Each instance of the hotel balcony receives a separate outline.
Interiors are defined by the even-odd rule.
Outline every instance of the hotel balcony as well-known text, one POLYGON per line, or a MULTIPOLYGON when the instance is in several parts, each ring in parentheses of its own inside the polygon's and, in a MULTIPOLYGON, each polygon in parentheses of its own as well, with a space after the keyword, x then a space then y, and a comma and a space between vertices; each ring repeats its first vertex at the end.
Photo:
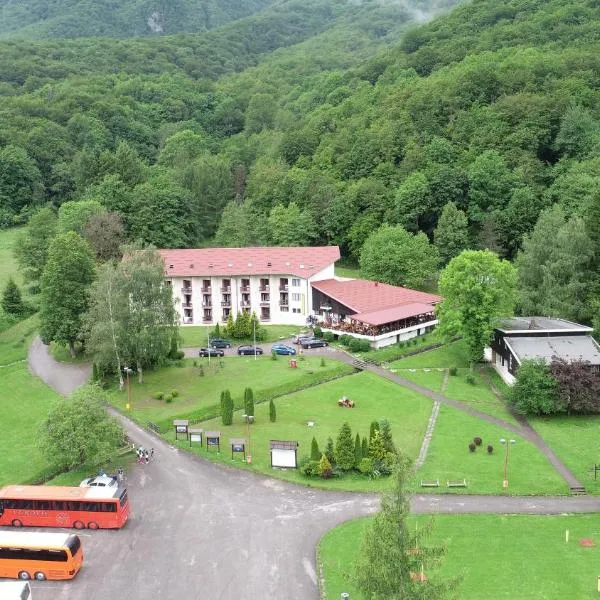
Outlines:
POLYGON ((202 319, 203 322, 212 322, 212 316, 208 315, 204 315, 202 319))
POLYGON ((192 292, 192 290, 191 286, 187 286, 189 287, 182 287, 181 289, 182 293, 189 294, 193 293, 192 292))
POLYGON ((241 301, 240 305, 241 305, 242 308, 247 308, 251 307, 251 302, 249 301, 241 301))
POLYGON ((249 293, 250 291, 250 286, 240 286, 240 292, 243 293, 249 293))
POLYGON ((230 300, 228 301, 222 301, 221 303, 221 307, 227 308, 231 308, 231 302, 230 300))
POLYGON ((284 284, 286 285, 280 285, 279 288, 280 291, 288 291, 289 286, 287 285, 289 284, 284 284))
POLYGON ((259 287, 259 291, 264 292, 268 292, 270 290, 270 286, 268 285, 260 285, 259 287))
POLYGON ((231 291, 231 286, 223 286, 225 287, 221 287, 221 292, 224 293, 230 293, 231 291))
POLYGON ((209 285, 208 287, 203 287, 201 288, 201 292, 205 294, 210 294, 212 289, 209 285))
POLYGON ((203 301, 202 303, 202 307, 207 308, 211 308, 212 306, 212 301, 203 301))
POLYGON ((193 308, 193 306, 191 302, 185 302, 185 301, 180 305, 184 308, 193 308))

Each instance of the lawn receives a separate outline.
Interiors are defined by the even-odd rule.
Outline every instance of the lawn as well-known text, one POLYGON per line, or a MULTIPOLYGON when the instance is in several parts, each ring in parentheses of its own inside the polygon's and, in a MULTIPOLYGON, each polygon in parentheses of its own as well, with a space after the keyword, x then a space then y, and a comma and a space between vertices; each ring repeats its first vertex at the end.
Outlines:
POLYGON ((441 341, 439 335, 434 328, 434 331, 412 339, 410 342, 403 342, 394 344, 381 349, 369 351, 364 357, 379 364, 387 363, 398 360, 408 355, 422 352, 428 347, 432 347, 438 345, 441 341))
POLYGON ((23 228, 0 229, 0 288, 2 291, 11 276, 20 287, 23 283, 22 278, 18 269, 17 263, 14 257, 13 252, 14 245, 18 236, 19 236, 23 228))
MULTIPOLYGON (((235 413, 233 426, 223 426, 219 418, 204 422, 200 425, 205 431, 218 430, 222 435, 222 446, 220 455, 194 446, 192 450, 223 463, 252 469, 268 475, 288 480, 326 488, 369 491, 378 491, 388 486, 389 480, 385 478, 374 480, 357 475, 327 480, 303 477, 297 470, 275 470, 270 467, 269 440, 291 440, 300 442, 299 457, 310 454, 311 439, 315 436, 322 450, 329 436, 335 441, 339 429, 344 421, 348 421, 354 435, 368 436, 371 421, 386 418, 390 421, 395 443, 399 449, 415 458, 419 451, 431 409, 431 403, 427 398, 400 387, 371 373, 364 372, 275 399, 277 422, 269 422, 269 407, 267 403, 256 406, 256 421, 251 427, 251 446, 253 461, 251 466, 243 464, 240 457, 232 464, 228 439, 246 437, 246 427, 242 421, 241 411, 235 413), (353 409, 337 407, 337 400, 344 394, 357 403, 353 409), (307 422, 314 422, 314 427, 308 427, 307 422)), ((178 445, 188 448, 189 444, 181 439, 178 445)), ((171 442, 174 437, 172 433, 168 436, 171 442)))
POLYGON ((588 493, 600 494, 600 472, 596 481, 594 477, 594 472, 590 469, 596 464, 600 464, 600 415, 593 416, 569 416, 535 417, 529 418, 530 423, 549 445, 585 487, 588 493))
POLYGON ((361 278, 361 272, 359 266, 350 262, 338 261, 334 269, 336 277, 351 278, 355 279, 357 278, 361 278), (341 262, 343 264, 338 264, 341 262))
MULTIPOLYGON (((443 579, 462 577, 457 596, 462 600, 477 600, 481 599, 510 600, 517 598, 529 600, 555 600, 570 598, 584 600, 598 598, 597 581, 600 547, 584 548, 579 546, 578 540, 591 537, 597 545, 600 541, 600 522, 597 515, 532 516, 513 515, 436 515, 431 540, 445 546, 448 552, 438 571, 428 573, 443 579), (569 543, 564 542, 567 528, 571 534, 569 543)), ((348 592, 352 600, 363 598, 350 583, 353 563, 359 552, 362 532, 368 520, 360 519, 345 523, 327 533, 319 543, 319 556, 323 567, 325 593, 323 597, 329 600, 339 600, 341 592, 348 592)), ((430 522, 430 516, 410 516, 411 526, 430 522)))
MULTIPOLYGON (((214 326, 180 326, 179 333, 182 339, 182 347, 201 347, 207 345, 207 337, 210 331, 214 331, 214 326)), ((266 332, 266 336, 263 342, 274 342, 283 338, 287 338, 291 337, 304 328, 297 325, 265 325, 261 326, 266 332)), ((242 339, 231 340, 234 346, 240 345, 248 343, 252 343, 252 338, 242 339)), ((232 339, 223 332, 222 337, 232 339)))
POLYGON ((10 483, 21 483, 37 481, 48 469, 49 465, 37 448, 38 428, 45 417, 53 401, 57 399, 57 394, 38 379, 31 376, 24 362, 0 368, 0 451, 0 486, 10 483))
POLYGON ((565 481, 558 475, 544 455, 533 445, 519 436, 490 423, 481 420, 446 405, 441 405, 427 457, 424 464, 415 475, 414 489, 422 492, 420 481, 440 480, 441 488, 427 488, 436 493, 451 492, 477 494, 504 494, 502 484, 505 453, 505 447, 498 442, 502 438, 515 439, 516 443, 510 450, 508 479, 510 484, 509 491, 510 495, 537 495, 568 494, 568 487, 565 481), (468 488, 446 488, 446 480, 461 480, 467 479, 468 488), (470 452, 468 446, 474 437, 481 437, 484 443, 474 453, 470 452), (488 454, 486 448, 488 444, 494 447, 493 455, 488 454))
MULTIPOLYGON (((145 373, 143 384, 138 384, 134 375, 131 380, 132 404, 132 417, 140 423, 151 421, 159 424, 163 430, 170 428, 173 418, 187 418, 195 422, 218 415, 221 390, 229 389, 237 407, 241 406, 245 387, 251 387, 257 399, 264 399, 279 394, 288 393, 337 376, 347 375, 354 372, 352 367, 325 357, 325 366, 321 366, 321 358, 317 356, 308 356, 297 361, 297 368, 291 368, 286 356, 272 361, 271 356, 253 357, 240 357, 236 356, 219 359, 196 359, 183 361, 183 367, 173 366, 145 373), (152 397, 158 392, 169 394, 175 389, 180 394, 170 403, 152 397)), ((120 410, 125 411, 128 392, 111 389, 109 393, 111 401, 120 410)))
POLYGON ((390 364, 391 368, 401 369, 418 368, 416 369, 429 368, 448 368, 452 367, 463 368, 469 367, 469 359, 467 350, 465 344, 461 341, 456 341, 441 347, 401 359, 390 364))
MULTIPOLYGON (((26 359, 29 346, 39 327, 39 320, 37 314, 23 321, 0 333, 0 365, 5 365, 26 359)), ((0 371, 0 381, 2 375, 0 371)))

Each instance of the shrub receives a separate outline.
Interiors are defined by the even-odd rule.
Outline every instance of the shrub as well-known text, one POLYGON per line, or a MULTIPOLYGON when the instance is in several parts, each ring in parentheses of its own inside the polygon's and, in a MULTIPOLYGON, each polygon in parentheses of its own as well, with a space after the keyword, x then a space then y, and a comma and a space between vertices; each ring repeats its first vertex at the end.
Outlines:
POLYGON ((449 375, 452 376, 456 376, 457 374, 457 367, 454 366, 449 368, 449 375))
POLYGON ((557 383, 544 359, 523 360, 517 371, 515 383, 510 389, 507 395, 509 401, 520 414, 550 414, 564 412, 566 408, 565 404, 560 400, 557 383))
POLYGON ((376 430, 377 431, 379 431, 380 427, 379 422, 377 421, 372 421, 370 427, 369 437, 369 441, 374 438, 376 430))
POLYGON ((471 442, 468 447, 469 447, 470 452, 475 452, 476 448, 477 447, 475 443, 471 442))
POLYGON ((368 340, 364 340, 355 338, 351 338, 350 343, 349 341, 348 348, 353 352, 368 352, 370 349, 370 345, 368 340))
POLYGON ((333 342, 335 338, 334 334, 331 332, 324 332, 323 335, 323 339, 328 342, 333 342))
POLYGON ((272 352, 271 355, 271 360, 275 361, 278 360, 278 354, 277 356, 276 352, 272 352))
POLYGON ((477 446, 481 446, 482 444, 482 438, 478 437, 474 437, 473 441, 476 445, 477 446))
POLYGON ((355 461, 354 448, 354 444, 350 426, 347 422, 344 422, 339 431, 335 447, 335 461, 338 467, 343 471, 348 471, 354 468, 355 461))
POLYGON ((198 373, 200 377, 203 377, 205 375, 204 368, 202 365, 199 368, 199 373, 198 373))
POLYGON ((418 341, 418 340, 416 337, 412 339, 412 343, 413 345, 417 345, 418 341))
POLYGON ((245 414, 249 416, 254 416, 254 397, 252 388, 248 387, 249 388, 245 388, 244 395, 244 406, 245 414))
POLYGON ((333 477, 333 470, 331 462, 327 458, 326 454, 323 454, 319 462, 319 474, 322 478, 327 479, 333 477))
POLYGON ((305 456, 300 460, 299 465, 299 469, 301 474, 308 477, 315 477, 320 475, 319 466, 319 461, 312 460, 308 457, 305 456))
POLYGON ((321 367, 325 367, 326 365, 325 359, 322 357, 321 356, 320 365, 321 367))
POLYGON ((229 390, 224 390, 221 394, 221 419, 223 425, 231 425, 233 420, 233 410, 234 408, 232 399, 229 390))
POLYGON ((197 360, 193 360, 193 367, 197 367, 197 360))
POLYGON ((356 434, 354 446, 354 468, 358 468, 363 457, 362 452, 361 440, 360 436, 357 432, 356 434))
POLYGON ((183 360, 185 357, 185 352, 181 350, 178 350, 175 355, 176 360, 183 360))
POLYGON ((387 419, 382 419, 379 423, 379 429, 382 441, 385 448, 389 453, 395 454, 396 450, 393 441, 391 430, 391 425, 387 419))
POLYGON ((475 385, 476 381, 475 377, 472 373, 468 373, 465 377, 465 381, 469 384, 471 385, 475 385))
POLYGON ((362 458, 364 458, 368 457, 368 440, 366 436, 363 436, 361 444, 361 448, 362 458))
POLYGON ((168 394, 164 396, 164 401, 167 403, 171 403, 173 400, 173 396, 170 394, 168 394))
POLYGON ((164 398, 164 393, 162 392, 155 392, 152 396, 154 399, 159 400, 163 400, 164 398))
POLYGON ((488 445, 487 448, 487 450, 488 454, 492 454, 494 449, 492 445, 488 445))
POLYGON ((269 416, 270 422, 276 422, 276 408, 273 400, 271 397, 269 404, 269 416))
POLYGON ((174 399, 175 398, 179 396, 179 391, 176 389, 174 389, 173 391, 172 389, 171 395, 174 399))
POLYGON ((343 334, 339 339, 340 343, 345 346, 348 346, 353 338, 347 334, 343 334))
POLYGON ((358 468, 361 474, 368 476, 372 476, 374 471, 373 461, 370 458, 366 457, 360 461, 358 468))
POLYGON ((317 326, 313 329, 313 333, 314 337, 321 338, 323 337, 323 333, 322 329, 318 326, 317 326))
POLYGON ((330 464, 331 465, 335 465, 335 461, 334 446, 333 441, 331 437, 330 436, 327 440, 325 451, 324 453, 328 460, 330 464))

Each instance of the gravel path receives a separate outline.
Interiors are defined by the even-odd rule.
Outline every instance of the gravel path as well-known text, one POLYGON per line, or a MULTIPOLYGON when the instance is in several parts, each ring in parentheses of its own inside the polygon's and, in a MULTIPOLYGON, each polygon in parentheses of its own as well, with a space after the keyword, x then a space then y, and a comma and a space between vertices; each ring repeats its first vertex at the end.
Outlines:
MULTIPOLYGON (((126 477, 132 505, 132 517, 123 531, 82 532, 86 556, 84 569, 73 582, 33 583, 37 600, 103 600, 114 597, 144 600, 186 598, 217 598, 221 600, 262 599, 318 600, 315 549, 318 540, 327 530, 348 519, 374 512, 380 503, 377 495, 328 492, 291 484, 240 470, 225 468, 178 450, 120 415, 129 435, 136 443, 155 448, 155 460, 148 465, 135 465, 126 477)), ((412 511, 422 513, 466 513, 483 512, 545 514, 600 511, 600 497, 521 497, 418 494, 411 499, 412 511)), ((89 376, 89 368, 55 362, 40 340, 36 338, 29 354, 30 370, 61 393, 69 394, 89 376)))

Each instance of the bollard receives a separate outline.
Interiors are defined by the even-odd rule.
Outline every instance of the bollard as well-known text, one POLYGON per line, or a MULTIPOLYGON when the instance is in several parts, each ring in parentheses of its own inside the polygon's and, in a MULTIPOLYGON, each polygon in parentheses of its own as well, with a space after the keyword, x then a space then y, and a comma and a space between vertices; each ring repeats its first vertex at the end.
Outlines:
MULTIPOLYGON (((344 592, 342 593, 341 594, 341 600, 350 600, 350 596, 349 593, 344 592)), ((600 582, 600 577, 599 580, 600 582)))

